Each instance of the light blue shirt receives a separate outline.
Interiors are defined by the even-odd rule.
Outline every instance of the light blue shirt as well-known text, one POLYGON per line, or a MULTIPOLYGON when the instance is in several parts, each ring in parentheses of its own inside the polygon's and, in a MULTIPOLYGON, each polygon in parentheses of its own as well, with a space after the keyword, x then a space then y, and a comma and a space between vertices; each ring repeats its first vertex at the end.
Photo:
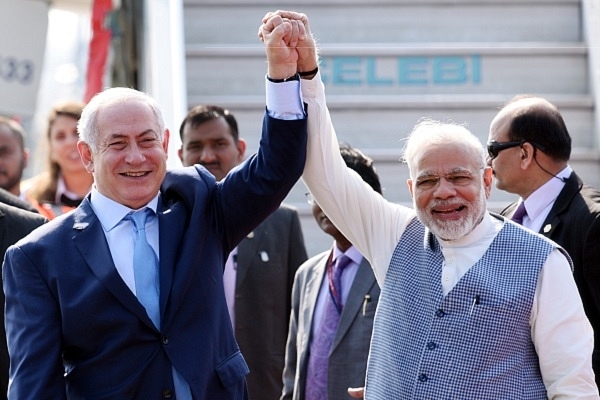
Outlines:
POLYGON ((304 110, 301 98, 300 87, 300 82, 294 80, 285 82, 275 83, 268 81, 265 76, 266 86, 266 107, 270 117, 285 120, 289 120, 300 119, 304 117, 304 110))
MULTIPOLYGON (((103 195, 93 186, 91 193, 91 205, 101 224, 107 241, 114 264, 119 274, 124 281, 133 293, 136 294, 133 264, 133 253, 135 237, 134 232, 134 226, 132 221, 122 219, 131 212, 135 211, 103 195)), ((149 243, 159 258, 159 235, 158 220, 156 213, 159 194, 145 206, 155 211, 148 216, 146 223, 146 236, 149 243)))

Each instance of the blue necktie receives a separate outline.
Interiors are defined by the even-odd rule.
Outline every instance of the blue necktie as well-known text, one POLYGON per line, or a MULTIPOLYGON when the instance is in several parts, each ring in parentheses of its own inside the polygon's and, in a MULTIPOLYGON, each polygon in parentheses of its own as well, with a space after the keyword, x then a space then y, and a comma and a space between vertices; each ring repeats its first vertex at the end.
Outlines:
MULTIPOLYGON (((158 257, 146 239, 145 223, 147 216, 153 211, 147 208, 141 211, 128 214, 126 218, 131 220, 134 223, 136 232, 133 260, 136 295, 138 299, 146 309, 148 315, 156 327, 160 329, 159 294, 158 267, 158 257)), ((176 398, 184 400, 192 400, 191 389, 183 377, 172 365, 172 371, 175 389, 176 398)))
POLYGON ((343 307, 341 293, 341 275, 345 267, 349 265, 352 260, 348 256, 342 255, 337 259, 330 282, 330 289, 327 294, 327 298, 323 315, 315 337, 311 341, 307 373, 305 395, 305 400, 323 400, 327 399, 328 362, 329 355, 337 329, 343 307))
POLYGON ((158 274, 158 259, 154 251, 148 242, 146 237, 145 226, 146 219, 151 210, 147 208, 142 211, 132 213, 127 216, 135 225, 136 232, 133 259, 134 274, 136 293, 137 298, 146 309, 148 315, 156 327, 160 329, 159 295, 158 274))

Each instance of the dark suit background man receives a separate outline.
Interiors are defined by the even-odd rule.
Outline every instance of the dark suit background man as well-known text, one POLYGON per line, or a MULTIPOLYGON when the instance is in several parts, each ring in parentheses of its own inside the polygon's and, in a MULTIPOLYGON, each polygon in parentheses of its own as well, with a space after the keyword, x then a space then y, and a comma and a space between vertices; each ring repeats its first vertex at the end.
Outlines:
POLYGON ((571 151, 571 139, 565 123, 558 109, 545 99, 537 97, 517 96, 506 104, 491 123, 488 146, 489 164, 494 172, 497 188, 520 195, 520 200, 510 205, 501 212, 504 216, 512 218, 518 205, 523 203, 527 212, 522 221, 523 225, 551 239, 563 247, 571 257, 574 265, 574 275, 583 303, 585 311, 595 331, 595 347, 592 361, 596 377, 596 383, 600 384, 600 275, 600 192, 584 183, 568 164, 571 151))
POLYGON ((24 170, 27 165, 29 154, 24 142, 25 132, 22 126, 17 122, 8 118, 0 116, 0 202, 33 212, 39 212, 27 201, 21 197, 20 186, 24 170))
MULTIPOLYGON (((20 193, 20 184, 23 172, 27 165, 28 151, 25 147, 24 142, 25 133, 21 125, 17 122, 8 118, 0 116, 0 260, 4 259, 6 249, 46 221, 30 203, 18 197, 20 193)), ((8 385, 9 359, 4 324, 4 317, 0 323, 0 332, 1 336, 0 343, 0 399, 6 399, 8 385)), ((4 292, 0 293, 1 306, 4 306, 4 292)))
MULTIPOLYGON (((298 268, 307 258, 298 212, 295 208, 282 204, 279 208, 242 240, 235 250, 230 253, 225 267, 224 282, 227 302, 237 342, 250 369, 247 379, 249 395, 252 400, 270 400, 278 398, 282 389, 282 376, 291 305, 291 295, 294 276, 298 268)), ((243 161, 246 148, 245 140, 239 137, 238 125, 233 113, 216 105, 198 105, 190 110, 180 126, 181 148, 178 154, 185 167, 200 163, 220 181, 231 170, 243 161)))
POLYGON ((20 185, 24 169, 27 167, 29 152, 24 143, 25 132, 22 126, 17 122, 8 118, 0 116, 0 188, 4 189, 19 197, 20 193, 20 185))
POLYGON ((39 213, 38 210, 25 200, 21 199, 20 197, 16 196, 4 189, 0 188, 0 203, 8 204, 8 205, 29 211, 35 213, 39 213))
MULTIPOLYGON (((245 376, 249 371, 234 338, 224 296, 222 273, 227 254, 281 203, 300 175, 305 162, 306 134, 305 112, 289 113, 276 107, 267 109, 259 151, 219 183, 202 165, 166 172, 169 131, 165 129, 160 109, 152 98, 132 89, 114 88, 96 95, 87 105, 77 127, 81 137, 77 148, 88 171, 94 175, 94 189, 76 210, 50 221, 7 251, 4 272, 7 336, 11 359, 9 399, 156 399, 160 398, 195 399, 247 399, 245 376), (149 215, 145 225, 131 223, 137 214, 149 215), (138 288, 138 271, 146 283, 146 289, 138 288), (148 256, 139 258, 142 249, 148 256), (275 118, 284 114, 288 120, 275 118)), ((267 34, 268 79, 283 82, 296 74, 296 53, 288 50, 284 44, 303 32, 296 22, 287 22, 267 34)))
MULTIPOLYGON (((3 260, 6 250, 12 245, 24 237, 47 221, 44 217, 36 213, 12 206, 4 203, 0 196, 0 260, 3 260)), ((1 318, 0 327, 0 399, 6 399, 6 395, 8 387, 9 361, 4 322, 4 318, 1 318)), ((4 306, 4 292, 0 290, 0 305, 4 306)))
MULTIPOLYGON (((293 295, 293 306, 286 352, 286 363, 284 371, 284 387, 281 400, 302 400, 310 398, 305 394, 313 388, 306 387, 312 383, 307 378, 307 369, 311 355, 311 344, 316 338, 319 325, 323 323, 326 298, 330 296, 327 272, 329 265, 344 255, 352 259, 352 263, 345 267, 341 275, 341 295, 343 307, 328 358, 328 374, 323 380, 325 394, 313 391, 319 395, 320 400, 333 400, 350 399, 347 388, 364 386, 371 334, 380 291, 370 264, 330 221, 310 195, 309 200, 315 220, 320 228, 335 240, 332 249, 312 257, 300 267, 295 277, 293 295)), ((381 184, 371 159, 349 145, 342 145, 340 149, 347 166, 355 171, 378 193, 382 194, 381 184)))

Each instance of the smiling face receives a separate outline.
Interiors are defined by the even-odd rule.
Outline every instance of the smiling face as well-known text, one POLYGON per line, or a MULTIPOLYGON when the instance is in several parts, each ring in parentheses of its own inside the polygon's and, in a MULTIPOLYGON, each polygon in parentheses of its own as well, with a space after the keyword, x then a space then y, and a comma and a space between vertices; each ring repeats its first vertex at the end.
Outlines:
POLYGON ((189 166, 197 163, 202 165, 212 173, 218 181, 226 176, 228 172, 243 161, 246 145, 245 141, 241 138, 236 142, 231 132, 231 129, 224 117, 219 116, 194 126, 190 123, 186 124, 183 131, 182 147, 178 152, 184 166, 189 166))
POLYGON ((89 145, 81 140, 78 144, 79 151, 88 171, 93 173, 95 185, 99 192, 115 201, 133 209, 138 209, 144 206, 157 195, 166 173, 166 164, 169 134, 166 130, 162 141, 156 116, 148 105, 137 99, 129 99, 125 101, 109 103, 98 110, 96 121, 98 133, 97 151, 93 151, 89 145))
POLYGON ((426 147, 417 158, 414 167, 414 179, 409 179, 408 183, 417 215, 420 221, 426 226, 437 236, 445 240, 456 240, 471 232, 482 219, 486 209, 486 199, 489 198, 492 181, 491 168, 482 168, 479 158, 470 148, 458 143, 442 144, 437 144, 426 147), (436 178, 440 179, 435 183, 436 178))
POLYGON ((49 132, 50 159, 60 166, 62 173, 77 172, 82 172, 84 167, 77 149, 77 143, 79 139, 77 128, 77 119, 71 116, 65 115, 58 115, 50 127, 49 132))

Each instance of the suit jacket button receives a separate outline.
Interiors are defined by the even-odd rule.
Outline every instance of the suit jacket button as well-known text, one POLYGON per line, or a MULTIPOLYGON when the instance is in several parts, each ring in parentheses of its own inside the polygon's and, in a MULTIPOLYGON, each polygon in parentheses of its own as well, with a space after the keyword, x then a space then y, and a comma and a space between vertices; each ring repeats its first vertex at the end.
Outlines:
POLYGON ((163 390, 162 394, 162 398, 165 399, 172 399, 173 397, 173 391, 171 390, 163 390))
POLYGON ((169 343, 169 340, 167 336, 162 336, 162 342, 165 346, 166 345, 169 343))

